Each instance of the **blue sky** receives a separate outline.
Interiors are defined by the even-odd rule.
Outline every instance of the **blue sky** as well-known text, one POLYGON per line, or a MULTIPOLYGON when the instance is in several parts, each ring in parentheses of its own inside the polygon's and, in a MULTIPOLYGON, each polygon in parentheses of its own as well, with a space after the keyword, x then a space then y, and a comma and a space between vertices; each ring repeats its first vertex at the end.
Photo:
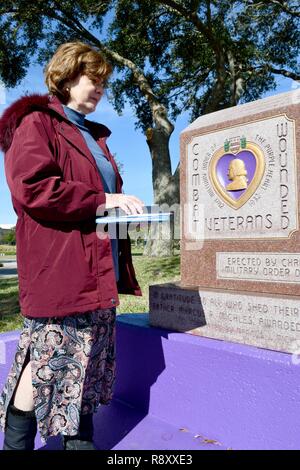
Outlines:
MULTIPOLYGON (((89 119, 102 123, 111 129, 112 133, 107 143, 112 153, 116 154, 117 160, 123 163, 123 177, 125 193, 135 195, 141 199, 147 204, 153 203, 153 196, 151 174, 151 159, 145 138, 142 132, 134 128, 135 117, 130 107, 126 106, 122 116, 118 115, 107 98, 103 97, 96 111, 88 116, 89 119)), ((42 67, 35 65, 29 68, 27 76, 18 87, 11 89, 3 89, 0 84, 0 116, 6 107, 19 98, 26 92, 33 93, 48 93, 43 78, 42 67)), ((5 179, 3 155, 0 151, 0 226, 16 225, 16 216, 11 203, 10 193, 5 179)), ((173 172, 179 160, 179 135, 189 123, 188 114, 180 115, 175 124, 175 129, 171 137, 170 148, 173 172)), ((272 95, 288 91, 300 85, 290 79, 278 78, 276 90, 264 96, 272 95)))

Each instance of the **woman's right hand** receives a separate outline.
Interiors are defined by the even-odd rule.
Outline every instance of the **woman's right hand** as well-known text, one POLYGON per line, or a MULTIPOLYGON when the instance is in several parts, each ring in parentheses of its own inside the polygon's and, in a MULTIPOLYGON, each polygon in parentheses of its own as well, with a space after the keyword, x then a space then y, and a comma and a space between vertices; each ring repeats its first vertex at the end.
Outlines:
POLYGON ((143 213, 143 206, 146 206, 141 200, 134 196, 128 195, 121 193, 105 193, 106 199, 105 209, 110 209, 118 207, 125 211, 127 215, 143 213))

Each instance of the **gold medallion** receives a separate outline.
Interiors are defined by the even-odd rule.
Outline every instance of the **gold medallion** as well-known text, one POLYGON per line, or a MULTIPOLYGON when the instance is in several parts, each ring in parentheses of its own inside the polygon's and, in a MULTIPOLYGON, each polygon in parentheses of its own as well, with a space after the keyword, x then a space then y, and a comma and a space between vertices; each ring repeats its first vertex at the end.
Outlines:
POLYGON ((225 141, 224 146, 216 151, 213 155, 211 159, 208 171, 209 178, 216 193, 226 204, 235 209, 242 207, 253 195, 259 186, 263 177, 265 170, 265 161, 263 152, 259 146, 252 142, 247 142, 244 136, 240 140, 234 139, 225 141))

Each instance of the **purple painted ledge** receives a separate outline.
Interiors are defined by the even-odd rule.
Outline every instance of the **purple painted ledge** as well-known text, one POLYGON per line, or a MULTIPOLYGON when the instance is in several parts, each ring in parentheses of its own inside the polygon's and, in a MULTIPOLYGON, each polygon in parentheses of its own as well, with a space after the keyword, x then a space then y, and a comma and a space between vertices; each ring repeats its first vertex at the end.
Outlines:
MULTIPOLYGON (((154 450, 179 450, 272 449, 300 449, 300 421, 297 416, 300 400, 300 365, 292 365, 291 355, 244 345, 206 338, 150 327, 147 314, 124 314, 117 317, 117 377, 114 399, 110 405, 101 407, 95 417, 95 441, 98 449, 129 450, 149 449, 154 450)), ((0 335, 0 384, 1 391, 13 359, 19 332, 14 331, 0 335)), ((60 437, 51 437, 43 447, 38 435, 35 448, 48 450, 61 449, 60 437)), ((0 449, 4 435, 0 432, 0 449)))

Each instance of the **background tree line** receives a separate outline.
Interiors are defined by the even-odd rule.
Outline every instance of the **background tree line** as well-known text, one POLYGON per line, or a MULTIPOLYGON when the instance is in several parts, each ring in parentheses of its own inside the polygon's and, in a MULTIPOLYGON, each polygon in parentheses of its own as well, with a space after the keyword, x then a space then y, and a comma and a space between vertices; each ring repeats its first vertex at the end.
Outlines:
POLYGON ((15 232, 15 228, 9 229, 4 229, 0 228, 0 245, 15 245, 16 243, 15 232))

